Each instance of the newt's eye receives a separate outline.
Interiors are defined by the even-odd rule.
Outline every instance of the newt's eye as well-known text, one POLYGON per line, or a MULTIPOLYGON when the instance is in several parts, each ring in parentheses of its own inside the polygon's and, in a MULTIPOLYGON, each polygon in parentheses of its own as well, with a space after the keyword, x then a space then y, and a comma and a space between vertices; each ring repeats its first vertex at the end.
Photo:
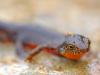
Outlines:
POLYGON ((65 44, 63 44, 60 46, 59 51, 61 54, 66 53, 77 51, 77 47, 75 45, 69 44, 63 43, 65 44))
POLYGON ((67 50, 75 50, 76 48, 74 45, 68 44, 64 46, 64 49, 67 50))
POLYGON ((74 48, 73 45, 68 45, 64 46, 65 51, 66 50, 68 49, 72 50, 74 48))

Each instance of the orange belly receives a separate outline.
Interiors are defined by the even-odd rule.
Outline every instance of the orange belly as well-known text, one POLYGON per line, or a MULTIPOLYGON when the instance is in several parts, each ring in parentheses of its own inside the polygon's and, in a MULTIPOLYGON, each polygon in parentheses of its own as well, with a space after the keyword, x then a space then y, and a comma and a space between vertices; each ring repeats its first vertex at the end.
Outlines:
POLYGON ((85 53, 86 52, 82 52, 78 54, 68 53, 66 53, 61 56, 64 56, 66 58, 73 60, 79 60, 85 53))
MULTIPOLYGON (((39 46, 33 43, 27 43, 22 45, 24 46, 24 47, 26 51, 29 51, 39 46)), ((59 54, 55 48, 45 47, 44 47, 41 49, 47 52, 55 55, 59 55, 59 54)))
POLYGON ((23 43, 23 46, 25 50, 29 51, 37 47, 37 45, 33 43, 23 43))

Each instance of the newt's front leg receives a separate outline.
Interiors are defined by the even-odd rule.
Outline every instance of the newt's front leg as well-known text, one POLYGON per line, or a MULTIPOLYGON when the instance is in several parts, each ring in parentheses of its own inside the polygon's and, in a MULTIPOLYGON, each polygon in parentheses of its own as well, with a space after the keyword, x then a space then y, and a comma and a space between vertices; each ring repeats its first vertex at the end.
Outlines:
POLYGON ((33 49, 26 58, 25 61, 32 62, 33 57, 39 53, 41 52, 43 47, 38 47, 34 49, 33 49))
POLYGON ((34 49, 31 50, 29 54, 26 58, 26 61, 31 62, 32 62, 32 58, 36 55, 42 51, 45 46, 41 45, 38 46, 34 49))

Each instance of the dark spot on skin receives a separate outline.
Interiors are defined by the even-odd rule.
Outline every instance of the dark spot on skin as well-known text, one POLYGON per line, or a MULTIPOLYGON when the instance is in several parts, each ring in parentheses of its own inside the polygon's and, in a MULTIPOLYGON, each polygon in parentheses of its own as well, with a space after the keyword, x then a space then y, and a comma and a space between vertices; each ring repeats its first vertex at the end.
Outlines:
POLYGON ((88 44, 87 53, 90 49, 90 46, 91 42, 88 38, 88 44))
POLYGON ((91 42, 92 41, 88 40, 88 44, 90 44, 88 46, 90 47, 91 42))
POLYGON ((80 35, 80 38, 83 43, 85 43, 83 39, 84 39, 84 36, 80 35))
POLYGON ((73 43, 75 44, 75 40, 73 43))

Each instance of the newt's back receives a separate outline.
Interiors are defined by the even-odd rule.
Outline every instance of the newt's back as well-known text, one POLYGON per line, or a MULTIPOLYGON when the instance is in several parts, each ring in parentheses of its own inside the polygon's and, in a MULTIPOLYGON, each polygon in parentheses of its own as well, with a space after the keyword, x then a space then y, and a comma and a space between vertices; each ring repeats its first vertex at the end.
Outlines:
POLYGON ((53 47, 53 43, 54 44, 54 48, 55 47, 62 43, 65 39, 63 38, 65 38, 63 34, 57 32, 57 31, 49 29, 49 28, 44 27, 37 25, 33 25, 35 26, 24 26, 20 28, 17 29, 19 35, 17 36, 21 36, 19 37, 23 39, 23 41, 28 42, 30 41, 31 42, 38 44, 50 44, 48 45, 53 47))
POLYGON ((13 25, 13 23, 6 23, 0 22, 0 32, 2 30, 7 31, 10 36, 8 37, 14 40, 20 39, 22 41, 26 43, 27 42, 31 42, 37 44, 49 44, 50 46, 54 46, 55 47, 62 43, 64 40, 64 35, 60 33, 57 32, 57 31, 49 29, 49 28, 44 27, 34 24, 32 25, 34 26, 30 25, 16 25, 18 24, 13 25))

